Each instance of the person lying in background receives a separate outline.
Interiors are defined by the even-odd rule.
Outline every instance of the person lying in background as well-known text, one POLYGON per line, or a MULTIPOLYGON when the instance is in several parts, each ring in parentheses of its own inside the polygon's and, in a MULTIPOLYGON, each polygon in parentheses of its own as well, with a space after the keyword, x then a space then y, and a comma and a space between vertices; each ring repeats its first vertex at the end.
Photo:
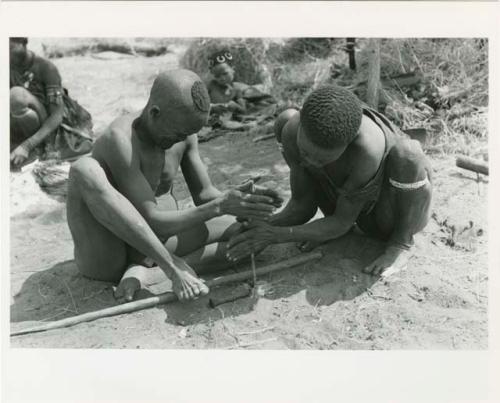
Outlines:
POLYGON ((403 269, 411 256, 414 236, 426 226, 430 215, 432 194, 431 167, 418 141, 408 139, 383 115, 365 106, 351 91, 331 84, 315 90, 307 97, 301 110, 285 110, 275 122, 275 133, 290 171, 291 198, 283 210, 270 218, 267 223, 256 221, 247 226, 248 230, 233 237, 228 244, 228 257, 235 261, 260 250, 272 243, 295 242, 304 243, 310 247, 341 237, 355 226, 365 233, 386 242, 385 251, 365 268, 364 272, 375 275, 392 273, 403 269), (319 208, 325 217, 311 221, 319 208))
POLYGON ((61 77, 57 68, 52 62, 35 54, 27 48, 28 38, 22 37, 14 37, 9 39, 10 65, 10 158, 12 169, 18 169, 25 164, 36 158, 47 159, 51 158, 64 159, 75 157, 90 152, 92 147, 92 120, 90 114, 81 106, 69 97, 67 90, 62 87, 61 77))

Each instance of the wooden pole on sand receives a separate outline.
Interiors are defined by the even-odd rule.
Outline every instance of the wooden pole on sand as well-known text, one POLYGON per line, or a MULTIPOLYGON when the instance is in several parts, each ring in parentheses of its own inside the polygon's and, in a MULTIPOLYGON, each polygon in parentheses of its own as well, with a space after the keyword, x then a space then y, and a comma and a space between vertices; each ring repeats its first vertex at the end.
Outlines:
MULTIPOLYGON (((12 332, 9 336, 15 336, 45 331, 60 328, 72 326, 80 323, 92 321, 97 319, 136 311, 171 302, 177 301, 177 297, 172 291, 159 295, 118 305, 100 310, 79 315, 67 318, 26 329, 12 332)), ((240 272, 219 277, 206 281, 207 286, 210 287, 246 280, 254 277, 254 275, 263 275, 318 259, 322 258, 322 252, 317 252, 305 253, 277 263, 257 269, 240 272)))
POLYGON ((471 158, 464 156, 458 156, 456 159, 456 166, 465 169, 478 173, 480 173, 485 175, 489 175, 489 168, 487 162, 476 159, 471 158))

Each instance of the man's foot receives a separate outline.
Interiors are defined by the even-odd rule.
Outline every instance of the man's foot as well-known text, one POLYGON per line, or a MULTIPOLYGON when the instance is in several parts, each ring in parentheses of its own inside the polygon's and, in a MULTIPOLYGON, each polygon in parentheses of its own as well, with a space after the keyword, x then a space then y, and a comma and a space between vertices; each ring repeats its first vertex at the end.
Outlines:
POLYGON ((387 277, 398 272, 406 269, 409 260, 413 254, 412 248, 411 250, 405 249, 394 246, 389 246, 382 255, 365 268, 363 270, 364 273, 375 275, 380 275, 383 277, 387 277))
POLYGON ((209 288, 205 285, 204 280, 200 279, 189 265, 182 259, 172 254, 176 269, 175 273, 172 279, 173 289, 180 301, 184 301, 198 298, 200 296, 205 295, 209 292, 209 288))
POLYGON ((172 291, 176 294, 180 301, 195 299, 200 296, 208 293, 209 289, 204 283, 202 279, 198 278, 195 272, 181 259, 177 257, 174 259, 177 270, 171 280, 159 266, 147 267, 140 265, 135 265, 131 266, 127 269, 115 291, 115 298, 124 300, 127 302, 132 301, 137 292, 142 289, 147 289, 152 291, 156 288, 160 288, 162 292, 172 291))

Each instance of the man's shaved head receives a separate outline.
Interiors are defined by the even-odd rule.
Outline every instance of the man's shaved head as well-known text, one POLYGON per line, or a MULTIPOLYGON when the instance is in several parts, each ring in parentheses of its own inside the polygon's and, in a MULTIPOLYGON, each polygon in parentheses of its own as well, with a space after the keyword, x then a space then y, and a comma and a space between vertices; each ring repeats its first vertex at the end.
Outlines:
POLYGON ((178 69, 160 73, 154 81, 150 95, 150 104, 154 104, 167 111, 174 110, 178 112, 182 111, 187 113, 204 114, 208 114, 210 103, 210 99, 206 88, 200 77, 193 72, 188 70, 178 69))
POLYGON ((176 142, 182 141, 189 135, 196 133, 207 123, 210 106, 210 100, 206 86, 194 72, 187 70, 180 69, 167 71, 159 74, 154 81, 148 103, 143 114, 147 120, 147 124, 152 140, 162 148, 168 148, 176 142))

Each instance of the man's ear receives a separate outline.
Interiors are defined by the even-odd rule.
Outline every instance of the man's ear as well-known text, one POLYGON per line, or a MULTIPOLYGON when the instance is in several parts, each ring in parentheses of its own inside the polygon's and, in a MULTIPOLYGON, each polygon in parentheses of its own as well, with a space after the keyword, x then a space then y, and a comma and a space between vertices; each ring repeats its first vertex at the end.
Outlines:
POLYGON ((149 113, 152 118, 157 118, 160 114, 160 108, 158 106, 154 105, 149 109, 149 113))

